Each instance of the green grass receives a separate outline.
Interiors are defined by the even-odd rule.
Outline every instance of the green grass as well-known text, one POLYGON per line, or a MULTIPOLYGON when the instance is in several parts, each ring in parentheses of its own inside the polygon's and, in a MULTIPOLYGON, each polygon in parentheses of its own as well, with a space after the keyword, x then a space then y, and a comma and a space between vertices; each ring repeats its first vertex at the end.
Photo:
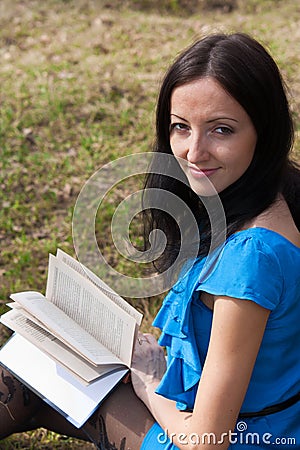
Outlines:
MULTIPOLYGON (((212 31, 242 31, 251 33, 267 45, 278 63, 291 89, 291 98, 298 134, 295 150, 296 158, 300 153, 300 123, 299 119, 300 93, 299 53, 300 43, 300 11, 297 0, 231 0, 215 1, 164 0, 156 1, 140 0, 107 2, 99 0, 50 0, 46 2, 35 0, 2 0, 0 5, 1 99, 0 122, 0 313, 6 310, 5 304, 11 292, 28 289, 45 290, 48 253, 59 247, 74 255, 71 231, 73 206, 83 184, 102 165, 121 156, 151 149, 153 138, 155 104, 159 83, 165 69, 179 51, 200 36, 212 31)), ((102 250, 112 265, 131 274, 137 274, 137 267, 121 259, 111 246, 109 226, 116 202, 129 192, 129 187, 123 186, 110 193, 97 227, 102 250)), ((40 430, 31 434, 23 433, 0 443, 0 449, 25 448, 82 448, 80 441, 67 441, 56 435, 40 430)), ((161 298, 148 299, 145 291, 145 299, 131 300, 145 312, 144 329, 148 329, 161 298)), ((9 333, 1 325, 0 338, 2 343, 9 333)), ((140 243, 139 226, 133 225, 137 235, 136 244, 140 243)))
POLYGON ((20 435, 14 435, 10 437, 3 441, 0 441, 0 450, 19 450, 23 449, 34 450, 38 449, 41 450, 87 450, 91 450, 95 448, 93 445, 88 443, 64 436, 57 435, 56 433, 50 432, 44 429, 40 429, 34 432, 18 434, 20 435))

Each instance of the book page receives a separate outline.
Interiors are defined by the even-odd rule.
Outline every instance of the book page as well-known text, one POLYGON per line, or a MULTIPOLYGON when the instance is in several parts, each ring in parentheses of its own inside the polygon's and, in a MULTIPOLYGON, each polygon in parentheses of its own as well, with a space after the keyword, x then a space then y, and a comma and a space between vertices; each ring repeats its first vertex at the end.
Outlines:
POLYGON ((99 404, 119 382, 127 372, 127 370, 111 373, 86 386, 81 383, 67 371, 44 352, 18 334, 15 334, 0 350, 0 363, 9 369, 13 374, 51 406, 64 416, 74 425, 78 428, 82 426, 97 408, 99 404))
POLYGON ((116 293, 115 291, 96 275, 86 267, 75 259, 58 248, 56 257, 85 277, 89 279, 105 294, 116 304, 133 317, 136 321, 139 327, 141 324, 143 315, 138 311, 131 305, 116 293))
POLYGON ((96 367, 90 364, 56 338, 50 333, 23 315, 23 310, 14 309, 1 316, 1 322, 5 325, 25 338, 58 361, 77 376, 84 382, 89 383, 107 373, 121 367, 126 368, 123 366, 117 365, 118 360, 110 355, 100 358, 104 361, 104 365, 96 367))
POLYGON ((67 314, 72 319, 121 360, 125 365, 130 366, 132 351, 136 328, 136 323, 135 319, 113 302, 96 286, 92 282, 58 259, 54 255, 49 255, 49 264, 46 294, 47 299, 67 314))
POLYGON ((99 365, 107 360, 110 362, 114 359, 116 360, 109 350, 105 347, 54 304, 48 301, 42 294, 31 291, 13 294, 12 293, 11 298, 22 306, 30 314, 36 318, 39 322, 45 326, 49 332, 59 338, 65 343, 93 363, 99 365))
MULTIPOLYGON (((6 305, 10 307, 10 308, 16 311, 20 312, 20 314, 28 319, 40 327, 44 330, 48 332, 49 332, 48 326, 44 324, 33 315, 27 310, 24 309, 19 303, 15 302, 12 302, 6 305)), ((1 322, 3 316, 3 314, 0 319, 1 322)))

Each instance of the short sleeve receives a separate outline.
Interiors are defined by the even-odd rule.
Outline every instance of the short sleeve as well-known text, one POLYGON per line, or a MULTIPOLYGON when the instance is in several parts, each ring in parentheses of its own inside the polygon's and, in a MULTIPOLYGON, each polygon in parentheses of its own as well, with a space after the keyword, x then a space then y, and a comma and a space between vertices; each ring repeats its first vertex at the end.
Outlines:
POLYGON ((272 247, 256 236, 248 236, 241 232, 230 237, 225 243, 214 262, 211 269, 204 279, 200 279, 198 286, 196 288, 197 291, 204 291, 213 294, 254 301, 256 303, 270 310, 274 310, 280 301, 283 290, 283 276, 279 260, 272 247))

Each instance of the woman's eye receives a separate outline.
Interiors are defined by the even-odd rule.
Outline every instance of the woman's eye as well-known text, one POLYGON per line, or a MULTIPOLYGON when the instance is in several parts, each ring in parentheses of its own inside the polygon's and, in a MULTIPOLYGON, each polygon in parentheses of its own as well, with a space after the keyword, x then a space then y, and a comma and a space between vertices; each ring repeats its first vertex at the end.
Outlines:
POLYGON ((187 125, 183 123, 173 123, 171 124, 170 125, 170 132, 174 131, 175 130, 181 132, 188 131, 189 129, 188 125, 187 125))
POLYGON ((214 130, 216 133, 224 135, 228 135, 233 133, 233 130, 230 128, 226 126, 218 126, 220 127, 216 127, 214 130))

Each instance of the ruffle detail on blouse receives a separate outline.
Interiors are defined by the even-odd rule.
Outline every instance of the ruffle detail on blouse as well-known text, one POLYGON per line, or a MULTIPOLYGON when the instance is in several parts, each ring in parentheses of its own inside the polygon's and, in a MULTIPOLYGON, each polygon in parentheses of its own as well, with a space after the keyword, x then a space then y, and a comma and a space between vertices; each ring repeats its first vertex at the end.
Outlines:
POLYGON ((179 280, 167 295, 160 310, 153 323, 153 326, 160 328, 162 332, 158 342, 162 346, 166 346, 168 353, 168 367, 156 391, 159 394, 165 397, 176 401, 178 409, 189 409, 193 407, 199 380, 202 372, 202 368, 196 342, 195 334, 191 311, 191 303, 196 286, 199 281, 199 277, 204 261, 199 259, 194 264, 184 277, 179 280))

